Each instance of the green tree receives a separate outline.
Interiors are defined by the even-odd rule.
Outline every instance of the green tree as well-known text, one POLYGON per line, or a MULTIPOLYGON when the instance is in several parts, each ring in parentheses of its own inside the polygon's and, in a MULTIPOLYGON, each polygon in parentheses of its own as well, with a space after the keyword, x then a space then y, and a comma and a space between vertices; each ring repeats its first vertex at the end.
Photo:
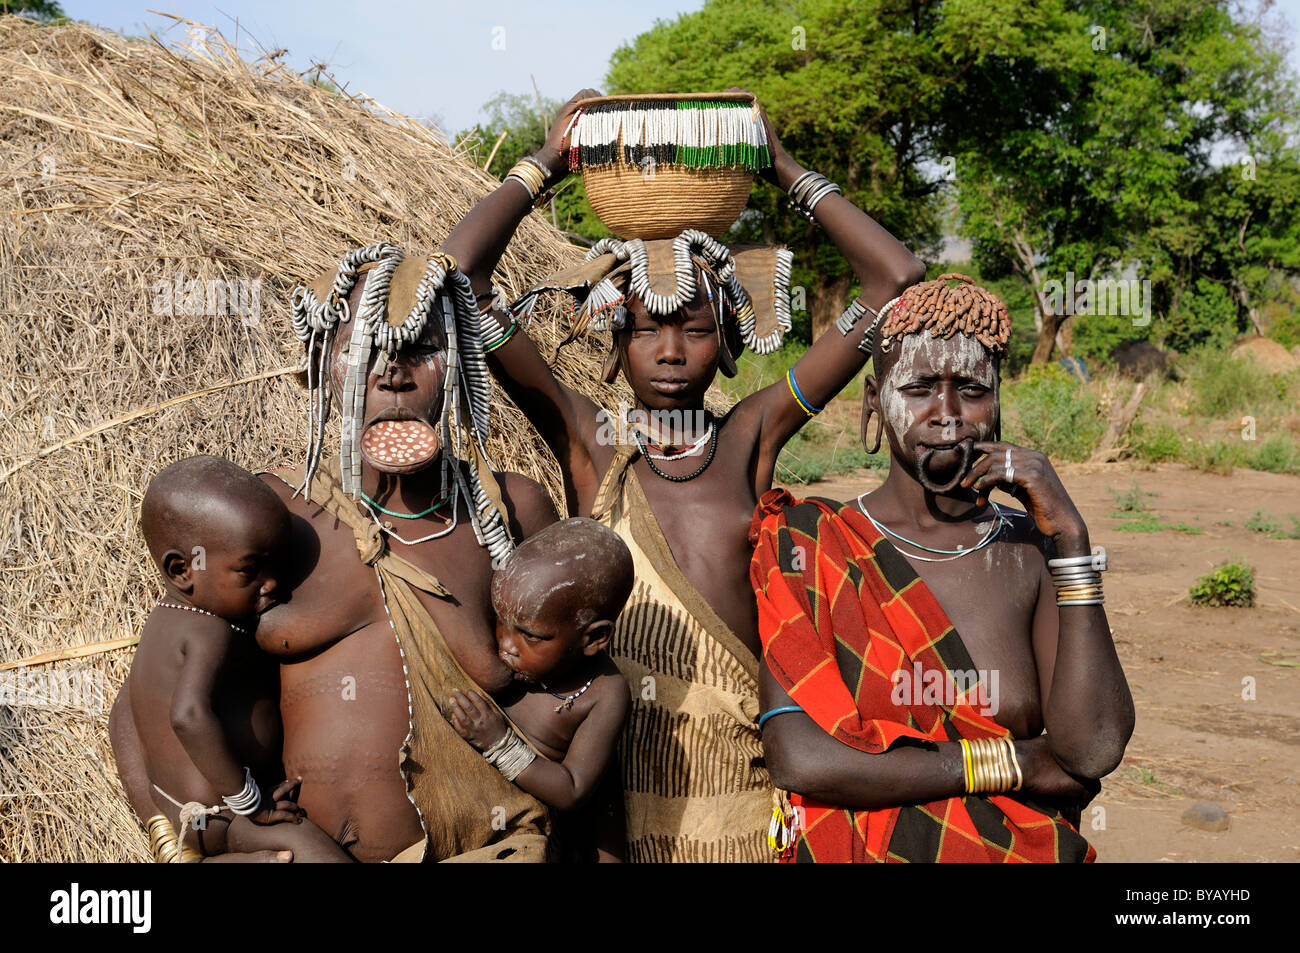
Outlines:
MULTIPOLYGON (((942 88, 958 79, 966 64, 945 58, 933 37, 939 11, 935 4, 900 4, 883 0, 793 0, 776 4, 755 0, 709 0, 702 9, 659 24, 614 52, 607 78, 608 93, 710 91, 737 86, 754 91, 791 155, 840 184, 845 195, 922 255, 935 251, 940 242, 942 204, 938 185, 920 172, 923 162, 934 155, 928 136, 942 88)), ((797 252, 793 284, 805 286, 813 333, 829 325, 851 298, 855 279, 845 262, 819 229, 791 211, 784 195, 766 186, 752 192, 747 213, 727 238, 733 240, 785 241, 797 252)))
POLYGON ((47 22, 52 22, 66 18, 65 14, 58 3, 53 0, 0 0, 0 14, 13 14, 31 19, 47 22))
MULTIPOLYGON (((564 103, 543 96, 539 106, 538 97, 524 94, 513 94, 502 91, 481 107, 487 119, 457 134, 454 141, 457 147, 476 158, 478 164, 496 176, 503 177, 519 159, 538 150, 544 142, 550 122, 564 103)), ((611 234, 598 219, 587 200, 581 178, 574 177, 567 180, 555 197, 553 224, 572 237, 589 243, 611 234)), ((551 218, 551 208, 541 210, 551 218)))
MULTIPOLYGON (((1147 309, 1163 314, 1156 331, 1179 345, 1206 338, 1194 325, 1212 323, 1227 335, 1269 283, 1268 274, 1289 261, 1296 248, 1285 219, 1292 181, 1283 171, 1295 160, 1284 156, 1293 93, 1280 54, 1267 43, 1258 24, 1234 18, 1229 4, 1181 0, 1151 0, 1138 4, 1052 0, 1035 4, 976 0, 944 5, 975 17, 976 8, 1019 27, 1002 33, 960 83, 951 88, 935 140, 956 158, 956 188, 963 233, 972 240, 982 272, 1014 274, 1035 295, 1036 362, 1047 361, 1055 347, 1069 353, 1071 318, 1044 292, 1047 281, 1112 275, 1127 264, 1152 284, 1147 309), (1243 185, 1213 160, 1230 143, 1275 162, 1278 173, 1243 185)), ((1113 337, 1119 327, 1097 328, 1113 337)), ((1128 337, 1146 336, 1136 326, 1128 337)), ((1114 315, 1098 323, 1117 325, 1114 315)))

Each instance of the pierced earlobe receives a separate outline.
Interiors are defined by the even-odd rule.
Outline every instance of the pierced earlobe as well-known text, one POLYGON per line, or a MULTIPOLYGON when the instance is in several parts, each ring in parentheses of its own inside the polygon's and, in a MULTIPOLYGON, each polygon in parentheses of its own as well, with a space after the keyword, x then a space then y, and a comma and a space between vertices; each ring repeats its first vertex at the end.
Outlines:
POLYGON ((866 441, 865 437, 867 426, 872 416, 877 416, 877 425, 873 445, 865 448, 869 454, 879 453, 882 441, 884 425, 883 416, 876 415, 874 410, 869 408, 867 418, 862 427, 862 437, 865 447, 866 441))

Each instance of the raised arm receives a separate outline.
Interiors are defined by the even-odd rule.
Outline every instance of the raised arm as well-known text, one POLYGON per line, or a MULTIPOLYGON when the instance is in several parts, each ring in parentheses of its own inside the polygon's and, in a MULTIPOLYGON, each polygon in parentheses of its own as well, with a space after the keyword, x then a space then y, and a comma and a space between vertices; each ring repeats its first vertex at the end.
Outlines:
MULTIPOLYGON (((565 491, 570 513, 579 513, 579 500, 593 498, 600 477, 583 436, 596 428, 599 408, 589 399, 560 382, 526 333, 517 332, 504 344, 489 353, 489 367, 515 404, 527 415, 557 459, 565 480, 565 491)), ((480 201, 452 231, 441 249, 455 258, 482 302, 490 293, 492 274, 516 230, 533 206, 527 189, 511 179, 480 201)), ((587 88, 573 97, 559 112, 541 150, 533 157, 551 173, 546 182, 548 188, 562 180, 568 172, 563 149, 566 131, 578 101, 600 94, 587 88)), ((492 308, 503 334, 511 325, 511 318, 492 303, 492 308)))
MULTIPOLYGON (((861 286, 861 301, 874 311, 925 277, 925 264, 868 215, 838 193, 830 193, 815 204, 814 217, 850 265, 861 286)), ((824 407, 863 367, 868 356, 856 347, 870 319, 869 315, 861 319, 857 333, 844 336, 833 326, 827 329, 794 365, 794 376, 802 394, 814 407, 824 407)), ((770 483, 771 472, 781 448, 809 418, 795 402, 784 379, 745 398, 754 403, 761 416, 759 472, 756 477, 764 491, 770 483)), ((773 165, 764 176, 783 191, 787 191, 807 170, 786 152, 764 114, 773 165)))

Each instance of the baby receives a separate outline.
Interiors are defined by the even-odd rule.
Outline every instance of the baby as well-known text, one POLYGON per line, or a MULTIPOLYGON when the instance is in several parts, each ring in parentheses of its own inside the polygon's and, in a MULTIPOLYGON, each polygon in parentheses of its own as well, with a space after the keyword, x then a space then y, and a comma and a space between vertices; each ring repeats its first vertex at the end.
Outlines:
POLYGON ((633 557, 615 532, 587 517, 557 521, 524 541, 494 577, 491 588, 500 660, 514 673, 515 685, 494 697, 501 709, 544 757, 539 758, 515 733, 494 705, 477 693, 454 692, 449 710, 453 726, 510 780, 546 804, 569 812, 580 807, 602 786, 630 708, 628 685, 605 651, 634 581, 633 557))
POLYGON ((338 854, 330 837, 305 820, 293 800, 284 800, 295 785, 285 782, 266 798, 255 779, 283 778, 278 700, 278 665, 256 648, 252 633, 258 616, 279 602, 280 556, 290 543, 291 525, 288 510, 271 489, 248 472, 218 457, 198 456, 162 469, 147 489, 140 512, 144 538, 163 579, 165 593, 147 618, 127 681, 131 717, 140 740, 156 806, 182 835, 187 856, 286 849, 301 859, 338 854))

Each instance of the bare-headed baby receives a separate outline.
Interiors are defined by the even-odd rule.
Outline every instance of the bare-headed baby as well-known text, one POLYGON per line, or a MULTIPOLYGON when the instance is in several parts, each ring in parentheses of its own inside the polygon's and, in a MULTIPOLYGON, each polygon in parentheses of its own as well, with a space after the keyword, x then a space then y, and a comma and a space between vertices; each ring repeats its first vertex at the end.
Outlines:
POLYGON ((285 506, 268 486, 250 473, 219 457, 198 456, 170 465, 157 474, 146 491, 141 510, 142 531, 166 591, 146 620, 127 681, 131 717, 139 738, 155 805, 184 836, 182 845, 201 855, 290 849, 297 860, 347 859, 331 838, 305 819, 289 795, 296 782, 283 782, 267 797, 259 784, 283 780, 277 662, 259 651, 252 636, 258 616, 282 600, 281 556, 291 540, 291 519, 285 506))
POLYGON ((588 801, 604 781, 631 705, 627 683, 605 651, 634 581, 633 559, 625 543, 613 531, 589 518, 573 518, 552 524, 522 542, 492 579, 491 593, 500 661, 514 673, 513 686, 493 696, 509 718, 544 757, 540 758, 511 730, 497 708, 476 692, 452 694, 450 714, 453 727, 521 788, 549 806, 572 812, 588 801))

